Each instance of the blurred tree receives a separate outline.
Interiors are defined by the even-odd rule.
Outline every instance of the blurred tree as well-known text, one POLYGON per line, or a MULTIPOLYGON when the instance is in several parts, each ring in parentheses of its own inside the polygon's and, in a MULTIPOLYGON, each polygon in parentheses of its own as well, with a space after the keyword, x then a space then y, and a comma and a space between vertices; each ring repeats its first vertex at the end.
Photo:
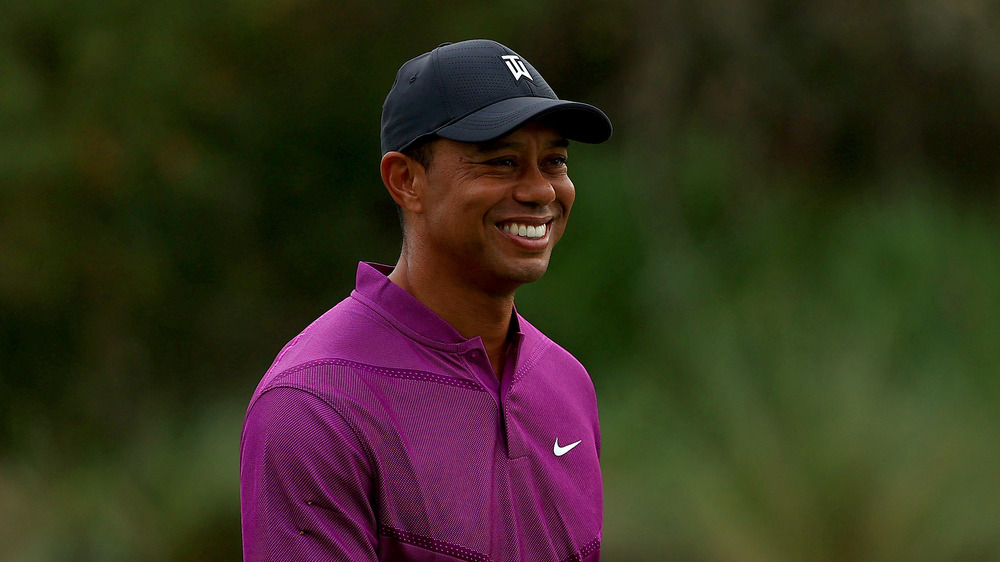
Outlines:
POLYGON ((521 291, 518 307, 587 362, 598 385, 607 422, 608 558, 775 559, 809 551, 814 559, 994 559, 999 549, 993 516, 986 476, 999 461, 975 448, 996 437, 997 289, 997 198, 1000 174, 1000 10, 992 0, 895 0, 885 3, 800 1, 516 1, 504 3, 279 0, 137 3, 114 0, 4 2, 0 34, 0 513, 13 524, 0 532, 0 559, 214 559, 237 556, 235 462, 241 408, 280 344, 347 293, 357 260, 394 261, 398 250, 397 218, 377 178, 379 106, 400 63, 445 41, 488 36, 509 44, 541 69, 560 96, 594 102, 612 115, 617 135, 599 150, 574 146, 571 166, 580 191, 573 223, 546 279, 521 291), (636 433, 658 447, 645 461, 625 454, 636 433), (908 495, 895 478, 911 486, 948 490, 952 496, 908 495))

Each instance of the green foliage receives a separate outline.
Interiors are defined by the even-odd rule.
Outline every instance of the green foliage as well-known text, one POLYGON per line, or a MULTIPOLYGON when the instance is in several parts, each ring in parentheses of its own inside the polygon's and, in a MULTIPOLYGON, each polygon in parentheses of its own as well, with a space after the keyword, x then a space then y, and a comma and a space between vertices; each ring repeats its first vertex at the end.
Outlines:
POLYGON ((7 3, 0 25, 0 493, 0 558, 7 560, 210 560, 239 558, 237 450, 244 401, 280 346, 350 290, 357 260, 393 262, 399 247, 395 211, 378 182, 379 106, 400 63, 445 41, 488 36, 509 44, 539 67, 562 97, 593 102, 611 114, 617 134, 606 146, 572 146, 570 164, 578 195, 572 219, 546 278, 518 293, 518 310, 584 361, 593 375, 601 403, 606 504, 605 557, 611 560, 983 560, 1000 558, 999 409, 1000 259, 997 255, 1000 106, 996 9, 988 2, 893 0, 885 3, 761 2, 509 2, 505 4, 277 1, 142 4, 96 1, 7 3))
POLYGON ((648 326, 644 348, 602 380, 609 527, 607 549, 630 559, 654 559, 665 552, 688 560, 945 560, 990 559, 1000 553, 1000 527, 996 526, 998 497, 993 481, 1000 464, 994 443, 1000 435, 995 369, 984 356, 996 354, 987 342, 1000 336, 1000 293, 991 280, 1000 266, 989 247, 997 235, 995 219, 976 213, 962 213, 936 197, 921 195, 811 213, 810 222, 825 236, 806 245, 787 241, 787 233, 769 226, 769 211, 748 222, 741 235, 698 244, 692 255, 675 243, 657 258, 666 265, 654 283, 664 284, 665 301, 652 308, 673 312, 648 326), (705 258, 715 263, 692 265, 715 283, 674 282, 670 265, 705 258), (738 258, 748 245, 758 249, 757 259, 741 264, 738 258), (670 531, 653 544, 643 538, 664 527, 670 531))

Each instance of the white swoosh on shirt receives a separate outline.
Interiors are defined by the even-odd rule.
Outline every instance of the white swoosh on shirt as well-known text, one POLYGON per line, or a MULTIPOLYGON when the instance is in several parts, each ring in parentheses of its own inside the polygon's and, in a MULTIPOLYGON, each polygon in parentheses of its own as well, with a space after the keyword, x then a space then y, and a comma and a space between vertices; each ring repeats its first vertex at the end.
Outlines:
POLYGON ((583 441, 580 440, 560 448, 558 438, 556 438, 553 449, 553 453, 558 457, 563 456, 580 443, 583 441))

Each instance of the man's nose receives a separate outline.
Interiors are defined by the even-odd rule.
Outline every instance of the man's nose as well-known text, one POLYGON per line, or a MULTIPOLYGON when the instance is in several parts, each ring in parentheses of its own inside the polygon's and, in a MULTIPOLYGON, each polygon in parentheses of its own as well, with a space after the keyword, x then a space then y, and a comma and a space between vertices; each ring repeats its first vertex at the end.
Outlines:
POLYGON ((552 203, 556 197, 555 189, 551 182, 537 165, 525 167, 523 174, 514 191, 514 198, 521 202, 543 206, 552 203))

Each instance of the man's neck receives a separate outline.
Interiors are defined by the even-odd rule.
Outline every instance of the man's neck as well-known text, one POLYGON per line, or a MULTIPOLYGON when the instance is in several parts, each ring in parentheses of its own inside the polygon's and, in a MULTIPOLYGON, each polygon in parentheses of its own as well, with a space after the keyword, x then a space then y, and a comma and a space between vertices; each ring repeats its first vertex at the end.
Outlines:
POLYGON ((514 293, 496 295, 487 293, 463 282, 460 277, 445 275, 435 268, 418 266, 402 257, 388 277, 393 282, 408 292, 455 328, 465 338, 480 337, 497 377, 501 376, 507 348, 507 341, 514 301, 514 293))

